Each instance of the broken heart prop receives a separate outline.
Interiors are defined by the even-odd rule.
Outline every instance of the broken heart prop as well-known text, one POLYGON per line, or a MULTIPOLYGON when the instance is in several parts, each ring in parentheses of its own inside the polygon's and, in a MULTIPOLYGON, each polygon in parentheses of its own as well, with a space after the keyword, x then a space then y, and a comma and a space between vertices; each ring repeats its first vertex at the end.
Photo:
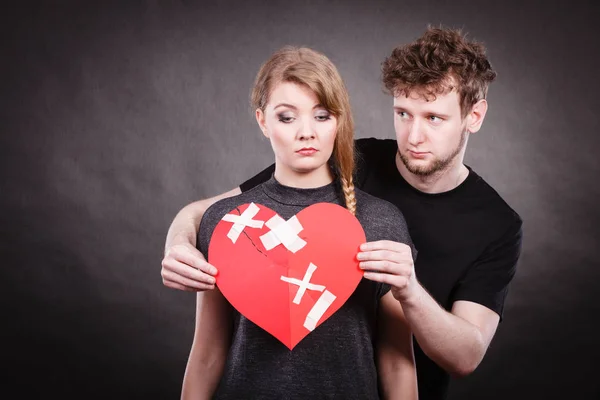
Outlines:
POLYGON ((327 203, 318 203, 305 208, 287 221, 272 210, 260 204, 251 203, 239 206, 223 217, 214 229, 209 246, 209 262, 219 270, 217 285, 229 302, 244 316, 274 336, 291 350, 306 336, 330 317, 341 307, 355 290, 363 275, 356 258, 360 244, 365 243, 365 234, 358 220, 346 209, 338 205, 327 203))

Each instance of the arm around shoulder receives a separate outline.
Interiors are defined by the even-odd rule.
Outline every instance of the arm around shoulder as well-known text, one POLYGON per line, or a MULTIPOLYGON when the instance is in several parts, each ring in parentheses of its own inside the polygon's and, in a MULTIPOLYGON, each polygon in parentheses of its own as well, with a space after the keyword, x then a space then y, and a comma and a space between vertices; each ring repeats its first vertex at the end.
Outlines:
POLYGON ((213 197, 193 202, 185 206, 177 213, 168 230, 165 245, 165 252, 175 245, 184 243, 188 243, 195 247, 198 228, 204 214, 209 207, 219 200, 237 195, 241 193, 240 187, 237 187, 229 191, 213 197))
POLYGON ((219 200, 241 194, 239 187, 214 197, 194 202, 189 204, 179 211, 169 228, 166 240, 164 257, 162 261, 161 275, 165 286, 175 289, 187 291, 200 291, 214 288, 214 280, 213 275, 217 274, 216 268, 207 263, 205 258, 196 247, 197 235, 200 223, 204 214, 209 207, 219 200))

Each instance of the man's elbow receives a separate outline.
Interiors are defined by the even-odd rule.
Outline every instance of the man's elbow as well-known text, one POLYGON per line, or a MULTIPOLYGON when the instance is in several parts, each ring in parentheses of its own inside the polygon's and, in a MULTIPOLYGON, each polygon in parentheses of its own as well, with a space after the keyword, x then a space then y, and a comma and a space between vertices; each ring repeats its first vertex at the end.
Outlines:
POLYGON ((456 378, 462 378, 467 376, 474 372, 481 362, 486 352, 485 346, 481 343, 476 350, 471 353, 461 357, 454 363, 446 368, 446 371, 452 376, 456 378))
POLYGON ((470 362, 467 360, 461 360, 461 362, 448 368, 447 367, 447 372, 454 378, 463 378, 469 375, 474 372, 480 363, 480 359, 476 362, 470 362))

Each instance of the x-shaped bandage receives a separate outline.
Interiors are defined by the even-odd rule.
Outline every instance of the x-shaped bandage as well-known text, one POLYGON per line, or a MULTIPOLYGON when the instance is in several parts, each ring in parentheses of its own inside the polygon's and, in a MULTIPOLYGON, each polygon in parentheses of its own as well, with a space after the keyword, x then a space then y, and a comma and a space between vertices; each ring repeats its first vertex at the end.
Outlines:
POLYGON ((318 268, 313 264, 311 262, 302 280, 297 279, 283 276, 281 276, 280 280, 299 286, 296 294, 293 300, 293 304, 300 304, 301 301, 304 294, 307 289, 322 292, 325 288, 325 286, 309 283, 314 271, 318 268))
POLYGON ((318 268, 311 262, 302 280, 283 276, 280 279, 291 284, 298 285, 298 290, 293 300, 293 304, 300 304, 303 296, 306 290, 311 290, 323 292, 310 310, 304 322, 303 326, 310 331, 314 330, 318 322, 337 297, 330 292, 322 285, 318 285, 310 283, 314 271, 318 268))
POLYGON ((233 243, 235 243, 244 229, 245 227, 258 228, 262 228, 265 222, 251 219, 259 212, 260 208, 253 203, 251 203, 245 211, 240 215, 231 214, 227 214, 221 219, 225 221, 234 223, 226 236, 231 239, 233 243))
POLYGON ((294 253, 301 249, 306 245, 306 242, 297 235, 304 229, 295 215, 287 221, 277 215, 275 215, 265 223, 271 230, 267 233, 259 237, 260 238, 266 250, 270 250, 280 244, 282 244, 289 250, 294 253))

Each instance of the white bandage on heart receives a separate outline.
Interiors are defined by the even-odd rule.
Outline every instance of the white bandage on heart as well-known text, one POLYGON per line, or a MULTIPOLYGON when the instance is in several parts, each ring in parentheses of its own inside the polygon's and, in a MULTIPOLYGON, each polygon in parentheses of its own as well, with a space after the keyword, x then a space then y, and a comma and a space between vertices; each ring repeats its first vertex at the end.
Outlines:
POLYGON ((300 304, 301 301, 304 294, 307 289, 322 292, 325 288, 325 286, 312 284, 310 280, 314 272, 318 268, 313 264, 311 262, 301 282, 299 279, 298 279, 281 276, 281 280, 299 286, 298 290, 293 300, 293 304, 300 304))
POLYGON ((260 238, 266 250, 270 250, 280 244, 282 244, 289 250, 294 253, 301 249, 306 245, 306 242, 297 235, 304 229, 295 215, 287 221, 277 215, 275 215, 266 222, 266 226, 272 230, 265 234, 259 237, 260 238))
POLYGON ((318 322, 336 298, 337 297, 324 288, 326 286, 309 283, 314 271, 318 268, 314 264, 310 263, 308 268, 302 280, 281 276, 280 280, 299 286, 298 290, 292 302, 299 305, 306 290, 311 290, 323 292, 317 301, 310 310, 306 318, 303 326, 310 331, 314 330, 318 322))
POLYGON ((234 223, 226 236, 231 239, 233 243, 235 243, 244 229, 245 227, 258 228, 262 228, 265 222, 251 219, 260 211, 259 207, 252 202, 245 211, 240 215, 231 214, 227 214, 221 219, 225 221, 234 223))
POLYGON ((308 314, 306 318, 303 326, 310 331, 314 330, 318 322, 323 315, 336 298, 337 297, 327 290, 325 290, 311 309, 308 314))

